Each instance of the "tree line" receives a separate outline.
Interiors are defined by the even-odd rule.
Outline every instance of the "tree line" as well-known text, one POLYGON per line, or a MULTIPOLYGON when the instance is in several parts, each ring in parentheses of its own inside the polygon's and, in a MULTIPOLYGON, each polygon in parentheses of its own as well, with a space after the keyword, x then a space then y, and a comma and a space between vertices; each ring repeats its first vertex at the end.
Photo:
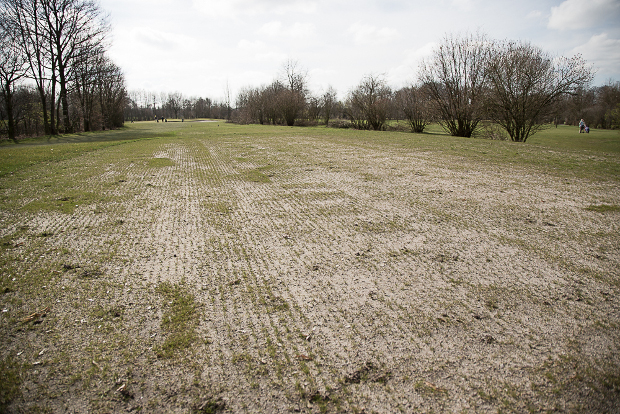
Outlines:
POLYGON ((106 15, 94 0, 0 0, 0 94, 0 134, 14 140, 20 135, 48 135, 115 128, 123 125, 126 102, 125 80, 122 71, 107 55, 107 36, 110 30, 106 15))
POLYGON ((329 124, 330 119, 339 118, 333 125, 365 129, 381 130, 389 127, 387 120, 405 120, 411 131, 421 133, 430 122, 438 122, 450 135, 466 137, 486 135, 492 138, 524 142, 538 131, 551 125, 566 124, 575 125, 584 117, 595 128, 620 128, 620 83, 611 81, 600 87, 590 87, 595 71, 580 56, 555 58, 535 45, 521 41, 500 41, 489 39, 484 34, 468 34, 460 36, 447 35, 436 48, 431 57, 421 64, 415 81, 411 84, 395 90, 389 86, 384 75, 369 74, 339 102, 332 87, 320 95, 311 94, 307 88, 307 74, 296 62, 286 61, 281 75, 269 85, 242 88, 237 97, 234 117, 237 122, 288 125, 329 124))
POLYGON ((290 60, 284 63, 280 74, 271 84, 240 89, 233 109, 228 86, 225 99, 216 102, 208 98, 186 97, 177 92, 167 94, 142 91, 126 91, 123 73, 107 56, 109 26, 106 16, 94 0, 0 0, 0 123, 0 134, 13 139, 20 135, 45 135, 121 127, 125 120, 216 118, 237 122, 283 125, 324 125, 379 130, 393 128, 392 120, 404 120, 412 132, 422 133, 430 123, 439 123, 450 135, 467 137, 480 135, 523 142, 539 130, 554 124, 576 125, 582 117, 594 128, 620 128, 620 82, 609 81, 605 86, 591 87, 594 71, 580 56, 555 58, 535 45, 521 41, 496 41, 481 34, 447 35, 421 65, 413 82, 396 90, 389 86, 384 75, 369 74, 341 100, 332 86, 317 95, 308 89, 308 74, 297 62, 290 60))
POLYGON ((209 98, 195 97, 186 97, 181 92, 165 93, 158 93, 142 90, 129 90, 127 102, 124 110, 125 118, 130 121, 141 121, 167 119, 171 118, 180 119, 213 118, 211 119, 230 119, 233 110, 227 100, 216 101, 209 98))

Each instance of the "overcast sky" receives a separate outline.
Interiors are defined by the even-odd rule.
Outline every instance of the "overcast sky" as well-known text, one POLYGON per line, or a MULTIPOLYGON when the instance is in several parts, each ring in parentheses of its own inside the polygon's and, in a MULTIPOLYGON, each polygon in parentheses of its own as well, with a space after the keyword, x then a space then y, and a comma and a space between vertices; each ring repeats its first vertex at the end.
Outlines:
POLYGON ((432 1, 400 0, 100 0, 101 8, 109 14, 112 27, 110 56, 125 72, 128 88, 160 92, 181 92, 187 96, 223 98, 228 83, 234 97, 241 87, 267 84, 277 77, 287 59, 296 60, 308 73, 311 92, 319 93, 331 85, 337 90, 341 99, 368 74, 384 74, 392 87, 400 87, 415 79, 420 60, 428 56, 445 35, 479 31, 495 39, 508 39, 528 41, 555 55, 572 56, 578 52, 597 69, 595 84, 600 85, 611 79, 620 81, 620 0, 436 0, 432 1))

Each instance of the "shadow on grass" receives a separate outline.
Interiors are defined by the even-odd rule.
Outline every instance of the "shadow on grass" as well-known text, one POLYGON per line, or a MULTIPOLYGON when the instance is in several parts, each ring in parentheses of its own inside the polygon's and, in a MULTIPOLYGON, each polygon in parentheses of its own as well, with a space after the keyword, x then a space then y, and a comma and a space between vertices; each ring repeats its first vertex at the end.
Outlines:
POLYGON ((7 147, 27 145, 50 145, 68 143, 88 143, 105 142, 130 141, 143 139, 172 137, 176 136, 176 131, 140 128, 128 127, 124 127, 119 129, 103 131, 85 132, 63 135, 45 136, 30 138, 19 140, 17 144, 9 140, 4 140, 0 142, 0 147, 7 147))
POLYGON ((48 165, 52 162, 57 162, 70 159, 92 151, 96 151, 111 146, 147 139, 168 138, 177 136, 176 128, 159 128, 146 125, 146 127, 127 127, 116 130, 81 133, 57 136, 48 136, 26 139, 16 144, 11 142, 0 143, 0 177, 12 174, 21 170, 30 169, 38 165, 48 165))
POLYGON ((116 130, 77 133, 68 135, 50 136, 38 138, 30 140, 25 140, 23 144, 46 144, 69 143, 100 142, 111 142, 118 141, 135 140, 152 138, 173 137, 177 133, 173 131, 158 131, 130 128, 125 128, 127 127, 116 130))

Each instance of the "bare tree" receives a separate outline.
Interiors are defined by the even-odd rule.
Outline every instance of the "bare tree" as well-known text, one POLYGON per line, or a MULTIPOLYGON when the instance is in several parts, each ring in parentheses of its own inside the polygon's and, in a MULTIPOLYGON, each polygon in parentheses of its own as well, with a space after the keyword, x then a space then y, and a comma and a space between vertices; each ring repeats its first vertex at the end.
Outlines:
POLYGON ((319 97, 308 93, 307 100, 307 118, 312 121, 316 122, 319 117, 322 110, 322 99, 319 97))
POLYGON ((606 119, 609 119, 610 128, 615 129, 620 129, 620 103, 618 103, 617 105, 606 114, 606 119))
POLYGON ((53 116, 54 101, 51 97, 51 111, 49 111, 48 104, 49 97, 47 92, 48 86, 54 78, 53 74, 48 72, 53 66, 54 58, 49 52, 49 40, 46 34, 43 22, 41 2, 37 0, 0 0, 0 13, 4 27, 11 27, 18 33, 21 50, 27 62, 29 71, 28 76, 35 81, 41 104, 45 134, 55 134, 53 116))
POLYGON ((100 64, 100 68, 98 72, 98 87, 99 103, 101 110, 102 124, 101 129, 109 129, 121 127, 124 122, 124 109, 127 99, 127 95, 124 76, 121 69, 109 59, 105 55, 100 64))
POLYGON ((70 79, 72 86, 72 91, 76 96, 78 103, 84 131, 91 131, 93 128, 93 118, 95 114, 99 82, 101 75, 100 71, 105 69, 106 60, 104 48, 99 45, 93 44, 84 46, 79 54, 76 54, 71 64, 70 79))
POLYGON ((357 128, 366 129, 381 130, 385 123, 390 110, 392 98, 392 92, 390 88, 383 77, 371 74, 366 76, 357 87, 350 92, 347 101, 348 115, 357 128))
POLYGON ((236 99, 236 105, 239 114, 237 118, 239 122, 247 123, 251 122, 279 124, 284 123, 289 126, 293 126, 297 118, 302 115, 307 106, 306 99, 308 92, 306 88, 307 78, 306 72, 300 68, 297 62, 288 59, 283 65, 279 79, 274 80, 271 84, 257 88, 242 88, 236 99))
POLYGON ((597 89, 596 99, 597 111, 597 119, 596 126, 607 129, 612 128, 613 122, 612 114, 620 104, 620 82, 615 82, 610 79, 606 84, 598 88, 597 89))
POLYGON ((484 114, 483 109, 486 75, 486 67, 490 52, 489 42, 484 35, 478 34, 459 37, 447 36, 434 52, 431 60, 422 63, 420 70, 420 81, 426 85, 433 99, 433 104, 439 122, 447 132, 454 136, 470 137, 475 131, 484 114))
POLYGON ((307 71, 301 68, 298 62, 288 59, 283 66, 283 75, 280 83, 284 86, 284 90, 280 90, 278 94, 277 100, 284 120, 288 126, 293 126, 296 118, 302 113, 306 106, 307 84, 307 71))
POLYGON ((264 98, 264 87, 258 88, 247 87, 240 90, 236 100, 236 106, 239 112, 239 117, 238 121, 242 123, 250 123, 257 122, 261 124, 264 124, 266 120, 263 102, 264 98))
POLYGON ((431 97, 426 86, 422 85, 412 85, 403 88, 396 92, 395 97, 395 101, 399 111, 404 117, 410 125, 412 132, 418 133, 422 133, 427 125, 432 121, 432 114, 430 109, 431 103, 431 97))
POLYGON ((335 89, 331 86, 329 86, 320 99, 322 100, 321 105, 323 120, 326 126, 329 124, 329 121, 333 114, 334 110, 334 106, 337 101, 337 93, 335 89))
POLYGON ((3 21, 0 25, 0 93, 2 97, 7 117, 7 134, 9 139, 16 141, 16 135, 14 105, 14 95, 17 84, 26 74, 26 62, 18 44, 18 37, 14 26, 6 24, 3 21))
POLYGON ((281 81, 290 91, 295 91, 304 94, 306 93, 307 81, 308 76, 306 70, 302 68, 298 62, 290 59, 288 59, 283 65, 282 69, 283 73, 281 81))
POLYGON ((275 81, 262 89, 260 94, 261 98, 259 103, 262 108, 262 112, 266 123, 270 123, 274 125, 281 123, 283 111, 281 107, 280 96, 287 90, 283 84, 279 81, 275 81))
POLYGON ((58 70, 59 98, 62 105, 63 121, 65 132, 72 132, 73 128, 69 117, 68 86, 72 61, 80 54, 85 52, 88 48, 102 43, 109 30, 106 19, 98 5, 94 0, 40 0, 42 5, 42 14, 46 27, 47 36, 50 42, 50 51, 53 56, 54 67, 58 70))
POLYGON ((227 79, 225 89, 225 94, 226 114, 226 119, 229 123, 231 120, 232 111, 231 102, 231 93, 229 81, 227 79))
POLYGON ((579 89, 585 87, 593 78, 593 71, 580 56, 555 59, 537 47, 525 42, 506 41, 495 46, 489 60, 487 74, 490 87, 490 92, 487 102, 487 112, 490 118, 505 129, 512 141, 523 142, 538 131, 547 127, 554 103, 561 95, 573 93, 579 89))
POLYGON ((187 119, 194 118, 195 116, 194 110, 196 99, 197 98, 191 97, 190 98, 186 98, 183 100, 182 117, 182 118, 187 119))
POLYGON ((16 135, 35 136, 39 136, 45 133, 42 117, 41 103, 36 88, 31 85, 25 84, 21 84, 15 91, 14 95, 15 99, 15 104, 14 109, 15 119, 16 135))
MULTIPOLYGON (((81 126, 85 130, 92 130, 95 125, 117 125, 123 118, 123 110, 118 118, 116 109, 111 110, 111 95, 124 96, 124 81, 122 73, 105 55, 106 47, 105 38, 109 29, 106 17, 95 0, 0 0, 0 25, 6 28, 10 27, 16 35, 16 47, 12 56, 22 56, 28 69, 26 76, 34 81, 41 103, 40 107, 31 103, 31 90, 23 91, 24 105, 22 109, 28 108, 35 113, 23 117, 30 122, 38 122, 42 113, 42 123, 46 134, 56 134, 59 130, 71 132, 81 126)), ((28 124, 24 129, 37 131, 28 124)))
POLYGON ((183 99, 184 101, 183 95, 179 92, 175 92, 173 93, 169 93, 168 96, 167 101, 167 105, 174 114, 174 119, 178 118, 178 113, 182 110, 183 104, 183 99))
POLYGON ((211 107, 212 103, 211 99, 207 98, 198 98, 194 105, 195 115, 198 118, 207 118, 211 117, 211 107))

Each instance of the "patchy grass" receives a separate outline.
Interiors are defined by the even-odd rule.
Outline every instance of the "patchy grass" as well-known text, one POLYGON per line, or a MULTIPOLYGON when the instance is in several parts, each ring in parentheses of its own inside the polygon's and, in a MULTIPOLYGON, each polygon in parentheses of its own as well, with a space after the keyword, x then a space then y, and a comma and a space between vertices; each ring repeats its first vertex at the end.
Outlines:
POLYGON ((256 183, 270 183, 271 181, 270 177, 274 176, 271 170, 275 167, 271 165, 267 165, 259 168, 243 171, 242 176, 246 181, 256 183))
POLYGON ((20 388, 22 381, 21 372, 21 368, 17 362, 12 357, 8 357, 0 361, 0 411, 4 412, 11 401, 17 397, 20 393, 20 388))
POLYGON ((47 167, 52 166, 64 161, 78 157, 91 152, 101 150, 114 145, 120 145, 116 142, 107 142, 77 143, 69 145, 58 144, 49 144, 45 141, 36 141, 32 143, 20 144, 11 144, 7 143, 0 145, 0 177, 16 173, 23 170, 35 167, 47 167))
POLYGON ((619 327, 618 319, 620 244, 615 213, 619 205, 617 131, 594 131, 588 137, 565 128, 543 131, 526 144, 450 137, 431 128, 425 134, 182 122, 132 124, 122 131, 70 136, 57 140, 0 145, 0 172, 0 193, 0 338, 0 354, 10 378, 2 384, 4 411, 147 412, 392 412, 533 411, 610 412, 618 405, 619 327))
POLYGON ((608 212, 615 212, 620 211, 620 206, 618 205, 601 204, 599 205, 591 205, 586 208, 586 210, 591 211, 599 212, 603 213, 608 212))
POLYGON ((93 192, 73 189, 68 189, 62 193, 62 197, 57 197, 56 194, 45 194, 42 198, 33 201, 25 205, 23 209, 29 212, 48 211, 57 211, 64 214, 73 214, 76 208, 83 206, 88 206, 105 203, 109 201, 109 198, 93 192))
POLYGON ((199 320, 199 315, 197 306, 194 296, 181 286, 175 285, 165 282, 158 286, 156 291, 163 296, 162 304, 164 311, 162 316, 161 327, 162 331, 166 334, 164 341, 159 345, 155 351, 158 356, 164 358, 170 358, 188 349, 198 338, 196 330, 199 320))
POLYGON ((148 160, 148 167, 151 168, 155 168, 170 167, 175 165, 174 161, 168 158, 152 158, 148 160))

